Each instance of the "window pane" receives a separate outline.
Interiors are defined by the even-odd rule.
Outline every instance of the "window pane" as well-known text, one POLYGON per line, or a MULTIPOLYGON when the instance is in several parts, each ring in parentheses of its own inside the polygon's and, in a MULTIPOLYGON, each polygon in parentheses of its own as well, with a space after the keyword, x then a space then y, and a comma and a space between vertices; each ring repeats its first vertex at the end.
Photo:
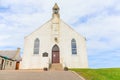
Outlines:
POLYGON ((77 53, 76 40, 74 39, 72 39, 71 42, 72 54, 77 54, 77 53))
POLYGON ((72 48, 76 48, 76 43, 72 43, 72 48))
POLYGON ((76 49, 72 49, 72 54, 77 54, 76 49))
POLYGON ((34 42, 34 54, 39 54, 39 39, 37 38, 34 42))

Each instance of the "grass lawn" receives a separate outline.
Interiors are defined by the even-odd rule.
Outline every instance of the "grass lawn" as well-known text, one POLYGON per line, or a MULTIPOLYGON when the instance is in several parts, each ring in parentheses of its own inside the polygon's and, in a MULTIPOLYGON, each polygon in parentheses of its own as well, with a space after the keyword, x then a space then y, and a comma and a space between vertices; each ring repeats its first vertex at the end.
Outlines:
POLYGON ((76 72, 82 76, 87 80, 120 80, 120 68, 107 68, 103 69, 71 69, 71 70, 76 72))

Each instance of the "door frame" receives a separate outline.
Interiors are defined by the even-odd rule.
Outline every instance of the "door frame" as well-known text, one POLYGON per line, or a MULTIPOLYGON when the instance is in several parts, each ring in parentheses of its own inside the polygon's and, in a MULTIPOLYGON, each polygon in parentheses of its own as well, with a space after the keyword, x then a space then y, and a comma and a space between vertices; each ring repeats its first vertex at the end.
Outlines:
POLYGON ((52 48, 52 61, 50 62, 54 63, 60 63, 60 55, 59 46, 55 44, 52 48), (57 58, 56 59, 58 60, 54 61, 54 55, 56 51, 57 58), (56 61, 57 61, 58 62, 56 62, 56 61))

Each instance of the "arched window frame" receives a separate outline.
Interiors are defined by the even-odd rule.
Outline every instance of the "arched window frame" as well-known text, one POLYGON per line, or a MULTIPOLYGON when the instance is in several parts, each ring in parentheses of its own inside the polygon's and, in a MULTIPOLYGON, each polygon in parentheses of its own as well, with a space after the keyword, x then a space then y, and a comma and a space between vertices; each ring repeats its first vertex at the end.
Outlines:
POLYGON ((77 55, 77 46, 76 41, 77 40, 73 39, 71 41, 71 47, 72 55, 77 55))
POLYGON ((37 37, 34 42, 34 54, 39 54, 39 47, 40 41, 37 37))
POLYGON ((52 51, 59 51, 59 49, 58 45, 55 44, 52 49, 52 51))

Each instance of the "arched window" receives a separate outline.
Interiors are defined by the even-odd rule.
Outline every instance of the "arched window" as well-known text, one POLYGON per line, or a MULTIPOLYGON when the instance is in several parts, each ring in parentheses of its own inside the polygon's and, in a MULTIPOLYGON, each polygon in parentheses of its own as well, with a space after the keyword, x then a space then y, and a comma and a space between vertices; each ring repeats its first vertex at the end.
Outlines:
POLYGON ((39 54, 39 39, 37 39, 39 38, 35 39, 34 44, 34 54, 39 54))
POLYGON ((72 54, 77 54, 77 52, 76 41, 77 40, 73 39, 72 38, 71 43, 72 54))

